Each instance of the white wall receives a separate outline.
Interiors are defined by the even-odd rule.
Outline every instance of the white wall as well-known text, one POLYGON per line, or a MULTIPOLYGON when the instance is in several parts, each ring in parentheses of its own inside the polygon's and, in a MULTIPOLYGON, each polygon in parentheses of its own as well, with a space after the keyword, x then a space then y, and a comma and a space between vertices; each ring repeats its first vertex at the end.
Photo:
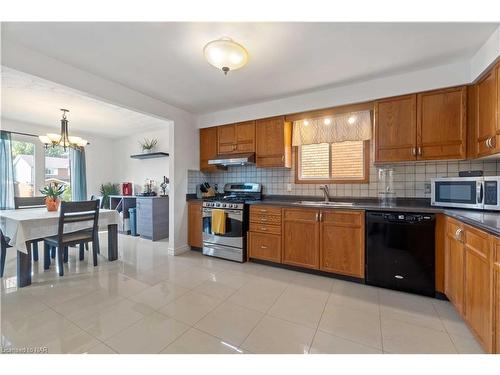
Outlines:
POLYGON ((158 138, 158 143, 156 151, 169 152, 170 148, 170 129, 171 123, 165 121, 165 128, 136 134, 113 140, 113 152, 114 158, 113 160, 115 181, 119 183, 124 182, 131 182, 134 184, 135 192, 141 192, 144 184, 145 179, 155 179, 158 190, 164 175, 170 178, 169 169, 169 158, 143 159, 132 159, 129 155, 138 154, 142 152, 139 142, 144 140, 144 138, 158 138))
MULTIPOLYGON (((86 148, 87 195, 98 194, 101 183, 106 182, 114 182, 113 178, 114 168, 112 164, 113 156, 113 140, 101 137, 95 135, 79 132, 77 133, 86 139, 91 143, 86 148), (95 166, 99 166, 97 169, 95 166)), ((38 135, 45 134, 49 132, 58 132, 59 129, 52 127, 48 127, 16 121, 8 119, 1 118, 1 126, 2 130, 12 131, 38 135)), ((40 176, 35 177, 40 181, 40 176)), ((39 142, 38 139, 35 138, 35 142, 39 142)))
POLYGON ((480 49, 473 56, 470 61, 470 81, 474 81, 500 54, 500 25, 492 34, 480 49))
POLYGON ((176 254, 188 250, 187 243, 187 207, 185 197, 187 190, 187 170, 198 168, 198 143, 195 125, 195 116, 185 111, 119 84, 62 62, 13 42, 2 40, 2 65, 70 87, 96 99, 127 108, 131 110, 173 122, 174 126, 171 127, 169 169, 171 179, 170 194, 170 224, 169 253, 176 254))
POLYGON ((199 115, 196 125, 201 128, 222 124, 305 111, 361 102, 409 93, 464 84, 470 82, 469 61, 464 61, 458 63, 440 66, 428 69, 374 79, 344 86, 335 87, 280 99, 234 108, 228 110, 199 115))

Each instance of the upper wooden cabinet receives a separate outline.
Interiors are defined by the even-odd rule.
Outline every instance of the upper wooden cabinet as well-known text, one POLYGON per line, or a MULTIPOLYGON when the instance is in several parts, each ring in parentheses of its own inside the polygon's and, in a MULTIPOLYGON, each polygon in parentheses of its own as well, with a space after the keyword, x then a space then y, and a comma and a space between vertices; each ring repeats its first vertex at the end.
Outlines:
POLYGON ((292 148, 291 144, 292 138, 292 122, 286 122, 284 115, 272 118, 257 120, 255 124, 256 136, 256 163, 257 167, 285 167, 290 168, 292 164, 291 152, 292 148))
POLYGON ((213 165, 208 165, 208 160, 216 158, 217 154, 217 127, 212 127, 210 128, 206 128, 200 129, 200 170, 205 172, 216 171, 217 167, 213 165))
POLYGON ((375 162, 386 162, 415 160, 416 156, 416 95, 407 95, 399 97, 380 100, 375 103, 374 117, 375 121, 375 162))
POLYGON ((218 147, 218 154, 234 154, 255 152, 255 121, 248 121, 234 124, 219 126, 217 127, 218 147))
POLYGON ((192 247, 197 247, 201 248, 203 246, 202 233, 202 205, 200 201, 188 201, 188 245, 192 247))
POLYGON ((375 103, 375 162, 390 162, 423 160, 462 159, 466 157, 466 116, 467 90, 465 86, 432 91, 381 100, 375 103))
POLYGON ((500 101, 500 63, 491 69, 475 84, 474 97, 475 102, 474 105, 475 114, 474 119, 475 127, 474 131, 476 140, 476 157, 486 156, 500 152, 500 121, 498 112, 500 108, 499 99, 500 101))
POLYGON ((365 243, 364 222, 364 212, 351 210, 347 211, 336 210, 320 211, 320 270, 360 278, 364 278, 365 269, 364 264, 365 243))
POLYGON ((466 109, 467 99, 467 90, 466 86, 421 93, 417 95, 417 160, 424 160, 455 159, 466 159, 466 125, 467 113, 466 109))

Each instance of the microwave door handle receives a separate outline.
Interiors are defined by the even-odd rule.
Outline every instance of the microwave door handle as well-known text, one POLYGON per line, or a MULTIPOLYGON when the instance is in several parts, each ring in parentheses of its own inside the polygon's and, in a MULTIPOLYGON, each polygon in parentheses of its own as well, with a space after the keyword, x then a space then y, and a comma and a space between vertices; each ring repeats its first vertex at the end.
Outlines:
POLYGON ((479 204, 483 204, 483 187, 484 183, 483 181, 479 181, 477 182, 476 191, 476 195, 477 203, 479 204))

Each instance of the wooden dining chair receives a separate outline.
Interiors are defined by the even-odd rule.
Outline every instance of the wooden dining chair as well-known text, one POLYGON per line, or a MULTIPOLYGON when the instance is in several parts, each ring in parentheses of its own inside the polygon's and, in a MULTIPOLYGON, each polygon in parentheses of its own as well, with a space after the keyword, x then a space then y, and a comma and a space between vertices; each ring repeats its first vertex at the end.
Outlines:
MULTIPOLYGON (((43 196, 36 196, 34 197, 15 197, 14 200, 15 209, 21 209, 36 208, 45 207, 45 201, 43 196)), ((8 243, 8 239, 1 232, 0 245, 0 277, 3 277, 4 273, 6 258, 6 249, 12 247, 8 243)), ((32 240, 32 251, 33 261, 39 261, 38 242, 43 239, 32 240)))
POLYGON ((84 247, 85 243, 92 242, 93 262, 94 266, 97 266, 98 232, 99 200, 91 200, 93 201, 61 202, 60 213, 58 228, 58 234, 56 235, 44 238, 44 269, 50 268, 50 252, 51 248, 57 248, 57 258, 60 276, 64 275, 63 263, 67 262, 69 247, 79 245, 79 259, 84 260, 84 247), (65 232, 65 225, 85 222, 89 223, 86 227, 77 231, 69 232, 65 232))

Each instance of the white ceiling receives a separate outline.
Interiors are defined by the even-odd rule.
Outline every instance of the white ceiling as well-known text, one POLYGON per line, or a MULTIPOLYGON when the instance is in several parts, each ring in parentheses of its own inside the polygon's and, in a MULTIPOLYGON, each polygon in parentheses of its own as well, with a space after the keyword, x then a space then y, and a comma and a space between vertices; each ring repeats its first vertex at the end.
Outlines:
POLYGON ((62 86, 46 80, 3 67, 1 81, 2 94, 1 99, 2 117, 9 119, 60 129, 61 108, 69 109, 68 117, 70 133, 77 135, 75 131, 112 137, 119 137, 166 126, 166 121, 145 115, 117 106, 93 99, 67 87, 62 86))
POLYGON ((327 87, 469 59, 479 48, 499 24, 485 23, 153 23, 46 23, 2 23, 2 37, 13 41, 69 64, 124 85, 155 98, 195 113, 205 113, 301 93, 327 87), (204 60, 202 50, 205 43, 226 35, 247 47, 250 55, 248 66, 224 76, 204 60))

